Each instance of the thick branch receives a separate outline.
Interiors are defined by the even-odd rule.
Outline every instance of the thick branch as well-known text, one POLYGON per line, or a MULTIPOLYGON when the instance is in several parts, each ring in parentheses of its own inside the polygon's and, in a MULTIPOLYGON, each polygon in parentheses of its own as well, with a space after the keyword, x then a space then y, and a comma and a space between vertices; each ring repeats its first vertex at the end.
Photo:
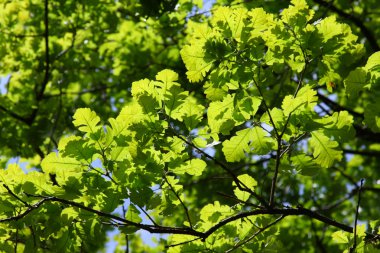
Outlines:
POLYGON ((42 198, 42 199, 35 204, 31 205, 22 213, 18 215, 0 220, 0 222, 5 222, 18 220, 24 217, 34 210, 38 209, 44 202, 57 202, 75 207, 89 212, 98 215, 99 217, 103 217, 118 221, 127 226, 133 226, 147 231, 151 233, 170 234, 181 234, 192 235, 204 239, 208 237, 220 228, 229 223, 242 218, 252 216, 266 214, 270 215, 295 216, 307 216, 313 219, 318 220, 326 224, 340 229, 344 231, 352 233, 353 232, 353 228, 344 224, 331 219, 318 213, 301 207, 295 208, 277 209, 279 208, 263 209, 257 209, 252 211, 244 212, 238 214, 227 218, 219 222, 205 232, 200 232, 191 228, 183 227, 169 227, 143 224, 134 222, 112 214, 103 212, 83 205, 76 202, 56 197, 46 197, 27 194, 28 196, 42 198))
POLYGON ((356 112, 353 110, 349 108, 342 106, 336 102, 332 100, 318 92, 317 94, 318 98, 333 110, 336 111, 347 111, 352 115, 356 117, 363 118, 364 118, 363 114, 356 112))
POLYGON ((38 196, 30 194, 26 194, 30 196, 44 198, 28 208, 22 213, 16 216, 11 217, 0 220, 0 223, 5 222, 18 220, 24 217, 34 210, 38 209, 43 203, 48 202, 57 202, 75 207, 89 212, 98 215, 99 217, 103 217, 118 221, 125 225, 129 226, 133 226, 147 231, 151 233, 170 234, 183 234, 196 236, 200 237, 204 237, 204 233, 186 227, 180 228, 182 227, 170 227, 151 225, 143 224, 134 222, 120 217, 112 214, 103 212, 83 205, 79 203, 72 201, 56 197, 48 197, 38 196))
POLYGON ((292 215, 293 216, 307 216, 313 219, 318 220, 326 224, 340 229, 349 233, 353 233, 353 228, 344 224, 331 219, 318 213, 305 208, 299 207, 300 208, 277 209, 278 208, 268 209, 259 209, 252 211, 240 213, 234 216, 232 216, 221 221, 212 227, 204 233, 204 237, 207 237, 223 226, 233 221, 246 217, 258 215, 262 214, 281 215, 288 216, 292 215))

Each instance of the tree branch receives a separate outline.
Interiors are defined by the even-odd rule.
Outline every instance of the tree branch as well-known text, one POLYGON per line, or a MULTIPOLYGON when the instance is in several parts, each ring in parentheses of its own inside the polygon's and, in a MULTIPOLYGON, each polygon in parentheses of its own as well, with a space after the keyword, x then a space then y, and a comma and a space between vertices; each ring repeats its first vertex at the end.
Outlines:
POLYGON ((240 242, 235 244, 232 248, 226 251, 226 253, 232 252, 233 251, 239 248, 243 245, 247 243, 253 239, 259 234, 267 229, 281 221, 281 220, 287 216, 283 215, 282 215, 274 221, 265 226, 261 228, 257 231, 251 236, 243 241, 240 242))
POLYGON ((187 219, 191 228, 193 228, 193 227, 190 217, 188 209, 182 200, 179 195, 175 190, 173 186, 171 185, 166 176, 167 175, 163 175, 165 182, 167 183, 171 190, 175 195, 177 199, 178 199, 182 206, 184 210, 187 217, 187 219))
POLYGON ((21 202, 22 203, 27 207, 31 207, 29 203, 26 202, 19 197, 11 191, 9 187, 5 184, 3 184, 3 187, 6 188, 6 189, 10 195, 11 195, 21 202))
MULTIPOLYGON (((282 138, 285 133, 288 124, 289 124, 292 113, 291 112, 288 116, 283 128, 280 134, 277 133, 277 142, 278 148, 277 146, 276 162, 275 169, 271 184, 270 196, 269 205, 271 207, 273 207, 275 203, 274 202, 274 197, 276 188, 277 180, 282 153, 282 138)), ((303 79, 304 74, 305 74, 308 63, 304 55, 305 65, 300 75, 298 82, 297 87, 293 95, 294 99, 297 95, 302 85, 303 79)), ((303 52, 302 47, 301 50, 303 52)))
POLYGON ((356 210, 354 226, 354 241, 353 245, 350 249, 349 252, 352 253, 355 251, 357 244, 357 223, 359 214, 359 210, 361 198, 361 193, 363 185, 364 179, 361 179, 359 191, 358 189, 358 200, 356 210))
POLYGON ((245 212, 240 213, 234 216, 232 216, 221 221, 212 227, 204 233, 204 237, 206 238, 216 231, 218 229, 230 222, 246 217, 264 214, 278 215, 293 216, 307 216, 313 219, 318 220, 326 224, 340 229, 349 233, 353 233, 353 228, 344 224, 331 219, 318 213, 302 207, 292 208, 280 209, 276 208, 268 209, 259 209, 251 211, 245 212))
POLYGON ((346 111, 350 113, 352 115, 356 117, 363 118, 364 118, 364 115, 353 110, 349 108, 342 106, 334 101, 325 96, 318 92, 317 94, 318 98, 328 106, 334 111, 346 111))
POLYGON ((209 159, 213 161, 223 169, 231 176, 237 187, 241 190, 249 193, 253 195, 260 203, 266 207, 270 207, 269 206, 263 198, 249 188, 243 183, 239 180, 232 170, 228 168, 225 164, 216 159, 205 152, 201 149, 196 146, 177 133, 173 128, 172 130, 173 134, 183 141, 188 145, 189 145, 195 149, 201 154, 209 159))

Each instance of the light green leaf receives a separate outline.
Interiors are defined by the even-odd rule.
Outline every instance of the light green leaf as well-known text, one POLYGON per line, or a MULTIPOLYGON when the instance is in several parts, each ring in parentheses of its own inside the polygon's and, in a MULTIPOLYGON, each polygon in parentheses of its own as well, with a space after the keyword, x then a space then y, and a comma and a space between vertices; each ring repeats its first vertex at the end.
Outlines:
POLYGON ((137 223, 141 223, 142 222, 142 218, 138 215, 140 215, 140 211, 132 204, 130 204, 128 208, 127 213, 126 212, 125 218, 130 221, 137 223))
POLYGON ((225 156, 225 157, 228 162, 237 162, 245 158, 245 154, 244 152, 248 153, 250 150, 248 143, 254 138, 253 129, 249 128, 245 129, 237 132, 235 136, 230 139, 223 142, 223 148, 222 150, 225 156))
POLYGON ((323 41, 324 42, 326 42, 336 36, 342 33, 343 33, 344 26, 343 25, 336 22, 336 17, 334 16, 329 16, 321 21, 317 26, 318 32, 322 35, 323 41))
POLYGON ((112 126, 112 128, 114 132, 114 136, 118 136, 120 134, 131 124, 140 122, 147 118, 147 117, 146 113, 145 115, 143 109, 139 103, 135 100, 123 107, 121 111, 116 119, 117 124, 112 124, 112 122, 110 122, 112 126))
POLYGON ((168 69, 166 69, 157 73, 156 78, 156 80, 161 81, 169 87, 167 88, 170 88, 170 84, 178 80, 178 74, 172 70, 168 69))
POLYGON ((268 134, 265 130, 260 127, 257 126, 252 129, 252 137, 250 147, 253 148, 253 153, 260 155, 262 155, 266 154, 272 150, 276 148, 276 143, 274 139, 272 137, 268 136, 268 134))
POLYGON ((230 206, 224 205, 220 205, 219 201, 215 201, 213 204, 209 204, 203 207, 200 212, 200 218, 203 222, 202 227, 205 230, 209 228, 214 224, 218 222, 224 218, 233 214, 234 213, 230 206))
POLYGON ((174 119, 176 119, 182 121, 182 117, 184 113, 182 109, 184 102, 188 96, 188 92, 183 90, 181 87, 177 86, 172 86, 166 91, 164 99, 165 103, 165 111, 168 116, 174 119))
POLYGON ((271 14, 266 13, 263 8, 256 8, 251 10, 250 10, 248 14, 250 18, 251 25, 254 29, 251 32, 251 36, 254 37, 262 36, 264 30, 268 29, 273 21, 273 15, 271 14))
POLYGON ((346 232, 341 231, 337 231, 332 234, 332 236, 333 240, 337 243, 341 244, 345 244, 349 243, 349 237, 348 237, 346 232))
POLYGON ((219 101, 211 102, 207 111, 208 121, 210 128, 213 133, 219 133, 228 134, 231 129, 235 126, 236 122, 233 117, 234 107, 234 96, 228 95, 222 100, 224 101, 219 101))
POLYGON ((309 85, 306 86, 300 89, 295 98, 291 95, 286 96, 283 101, 282 106, 285 115, 289 117, 289 114, 294 113, 301 112, 306 110, 311 111, 314 107, 315 106, 318 99, 316 91, 311 88, 309 85))
POLYGON ((351 115, 346 111, 342 111, 338 112, 334 112, 332 116, 326 116, 320 119, 315 120, 315 122, 323 124, 325 129, 324 128, 324 133, 328 135, 329 136, 334 136, 335 139, 340 142, 347 141, 351 140, 354 136, 355 134, 355 130, 353 126, 354 120, 352 115, 351 115))
POLYGON ((253 148, 252 153, 258 154, 260 155, 268 153, 276 145, 273 139, 269 137, 267 132, 259 127, 254 127, 238 131, 230 140, 225 140, 223 143, 223 148, 222 150, 228 162, 237 162, 245 158, 245 152, 249 154, 253 148))
POLYGON ((182 118, 188 130, 191 130, 195 128, 200 123, 203 118, 204 111, 205 107, 198 103, 196 99, 194 97, 190 96, 188 96, 181 108, 182 118))
POLYGON ((312 137, 311 137, 309 142, 311 147, 314 149, 313 154, 316 163, 320 165, 324 168, 326 168, 331 167, 334 163, 336 161, 340 161, 342 158, 342 152, 343 151, 335 149, 340 145, 335 141, 331 140, 321 132, 317 131, 315 131, 311 133, 312 137))
POLYGON ((319 166, 315 163, 311 157, 304 154, 296 154, 298 155, 293 155, 291 158, 292 165, 294 165, 294 167, 301 175, 308 176, 313 176, 317 174, 319 172, 320 166, 319 166))
POLYGON ((380 62, 380 51, 374 53, 368 58, 367 63, 364 68, 364 69, 368 71, 375 70, 379 70, 380 62))
MULTIPOLYGON (((282 110, 278 108, 274 108, 270 110, 270 114, 273 121, 277 129, 282 129, 286 119, 284 114, 283 110, 282 110)), ((263 122, 274 127, 270 119, 268 112, 265 112, 262 116, 260 120, 260 122, 263 122)))
POLYGON ((60 153, 64 158, 65 156, 74 158, 79 161, 84 162, 91 163, 93 159, 93 157, 97 152, 97 151, 94 146, 84 139, 78 136, 70 136, 68 137, 60 139, 59 146, 60 153))
POLYGON ((82 173, 84 169, 88 168, 88 164, 80 162, 73 158, 67 157, 62 157, 53 152, 52 152, 43 159, 41 163, 41 167, 44 172, 48 174, 56 174, 56 179, 59 185, 63 185, 71 176, 78 177, 82 173))
POLYGON ((238 93, 242 95, 242 98, 239 98, 239 96, 235 94, 235 100, 238 100, 236 104, 236 111, 238 111, 234 114, 239 116, 235 116, 235 118, 239 118, 240 114, 244 117, 244 120, 248 120, 253 116, 256 114, 261 103, 262 99, 258 97, 253 97, 243 93, 244 94, 238 93))
MULTIPOLYGON (((253 178, 247 174, 242 174, 244 175, 240 175, 237 177, 240 182, 249 189, 253 191, 255 186, 257 186, 257 181, 253 178)), ((243 201, 247 201, 251 194, 245 191, 241 191, 237 186, 234 190, 234 193, 237 198, 243 201)), ((234 181, 233 185, 236 186, 235 182, 234 181)))
POLYGON ((205 55, 204 45, 200 44, 190 45, 185 45, 182 49, 180 53, 188 71, 186 73, 188 78, 190 82, 197 82, 202 81, 206 74, 211 68, 215 60, 214 58, 210 58, 205 55))
POLYGON ((174 169, 173 170, 174 173, 181 174, 187 173, 187 174, 195 176, 199 176, 202 175, 203 172, 207 165, 206 162, 200 159, 196 158, 197 159, 191 159, 181 166, 174 169))
POLYGON ((79 215, 77 208, 71 207, 67 207, 63 209, 61 213, 61 220, 66 224, 71 224, 73 220, 77 218, 79 215))
POLYGON ((212 17, 211 23, 215 26, 219 26, 223 31, 226 36, 230 36, 234 38, 238 41, 240 41, 240 38, 241 34, 244 24, 244 20, 246 17, 247 10, 244 8, 230 9, 232 8, 222 6, 222 7, 217 8, 212 17))
POLYGON ((80 131, 87 133, 94 133, 98 131, 101 127, 101 126, 97 125, 100 123, 100 119, 95 112, 88 108, 81 108, 77 109, 73 117, 74 120, 73 123, 80 131))

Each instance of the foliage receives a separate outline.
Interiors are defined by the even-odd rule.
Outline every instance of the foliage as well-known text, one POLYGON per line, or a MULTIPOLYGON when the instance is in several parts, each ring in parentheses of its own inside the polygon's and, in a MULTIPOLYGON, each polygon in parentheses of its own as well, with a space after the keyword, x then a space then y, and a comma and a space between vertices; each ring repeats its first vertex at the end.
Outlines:
POLYGON ((0 71, 4 85, 0 99, 1 150, 0 191, 0 249, 4 252, 92 252, 104 250, 110 230, 117 229, 115 251, 150 252, 380 252, 379 220, 380 105, 378 101, 380 80, 380 27, 376 1, 356 1, 350 5, 345 1, 304 0, 280 1, 215 1, 210 9, 202 8, 202 1, 177 0, 143 1, 124 0, 118 1, 0 1, 3 10, 0 16, 0 71), (163 235, 151 248, 140 234, 142 230, 163 235), (17 157, 21 163, 6 162, 17 157))

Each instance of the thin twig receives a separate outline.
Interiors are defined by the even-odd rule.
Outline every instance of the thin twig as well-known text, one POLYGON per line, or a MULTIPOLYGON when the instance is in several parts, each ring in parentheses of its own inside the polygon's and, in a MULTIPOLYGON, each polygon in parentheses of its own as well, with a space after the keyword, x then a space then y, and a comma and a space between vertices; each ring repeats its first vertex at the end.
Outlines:
POLYGON ((135 204, 147 217, 154 225, 159 226, 150 215, 149 215, 147 211, 146 211, 141 207, 135 204))
POLYGON ((323 244, 323 236, 322 239, 318 236, 316 228, 315 228, 313 220, 311 220, 311 226, 315 239, 315 243, 317 248, 319 248, 322 253, 327 253, 327 251, 324 245, 323 244))
POLYGON ((349 252, 352 253, 354 252, 357 246, 357 223, 359 214, 359 210, 361 198, 361 193, 364 181, 364 179, 361 179, 360 183, 360 187, 358 193, 358 201, 356 209, 355 219, 354 226, 354 241, 353 245, 350 249, 349 252))
POLYGON ((253 239, 259 234, 267 229, 271 227, 280 221, 287 216, 283 215, 281 216, 271 223, 261 228, 257 231, 251 236, 243 241, 241 241, 237 243, 230 249, 225 252, 228 253, 233 251, 239 248, 243 245, 247 243, 253 239))
POLYGON ((3 187, 6 188, 6 189, 10 195, 11 195, 24 204, 26 207, 30 207, 30 204, 26 202, 19 197, 11 191, 9 187, 5 184, 3 184, 3 187))
MULTIPOLYGON (((274 174, 272 178, 270 194, 269 205, 271 207, 273 207, 275 203, 274 202, 274 198, 276 187, 278 174, 281 160, 282 144, 282 138, 285 133, 288 124, 289 124, 292 113, 293 112, 290 112, 284 125, 282 132, 278 135, 278 132, 277 135, 277 145, 278 145, 277 149, 276 162, 274 174)), ((294 99, 297 95, 302 85, 303 81, 303 77, 306 71, 308 63, 304 55, 305 61, 305 65, 301 73, 299 78, 297 87, 293 95, 294 99)))
POLYGON ((129 253, 129 235, 127 234, 125 235, 126 243, 126 248, 125 252, 128 253, 129 253))
POLYGON ((242 203, 248 206, 252 206, 256 208, 262 208, 262 206, 256 205, 246 201, 241 200, 238 198, 234 196, 226 194, 222 192, 218 192, 216 193, 226 198, 232 199, 233 200, 239 203, 242 203))
POLYGON ((254 196, 261 204, 267 207, 269 207, 268 203, 260 196, 258 194, 248 187, 238 179, 231 169, 229 169, 226 165, 208 154, 201 149, 196 146, 177 133, 173 128, 172 130, 173 134, 183 141, 188 145, 189 145, 195 149, 201 154, 209 159, 213 161, 228 173, 232 178, 238 188, 243 191, 248 192, 254 196))
POLYGON ((259 86, 254 77, 252 79, 259 93, 262 98, 263 104, 265 108, 265 110, 268 114, 269 119, 270 121, 273 126, 274 131, 277 139, 280 135, 277 129, 272 116, 271 115, 268 105, 267 105, 262 92, 259 86))
POLYGON ((182 242, 174 244, 164 246, 166 247, 164 248, 169 248, 178 246, 182 245, 198 240, 203 239, 199 237, 197 238, 196 238, 182 242))
POLYGON ((182 200, 179 195, 175 190, 174 188, 170 183, 166 176, 167 175, 163 175, 163 177, 165 181, 168 185, 172 191, 175 195, 176 197, 180 202, 184 210, 187 217, 187 219, 191 228, 193 228, 193 227, 190 217, 188 209, 182 200))

